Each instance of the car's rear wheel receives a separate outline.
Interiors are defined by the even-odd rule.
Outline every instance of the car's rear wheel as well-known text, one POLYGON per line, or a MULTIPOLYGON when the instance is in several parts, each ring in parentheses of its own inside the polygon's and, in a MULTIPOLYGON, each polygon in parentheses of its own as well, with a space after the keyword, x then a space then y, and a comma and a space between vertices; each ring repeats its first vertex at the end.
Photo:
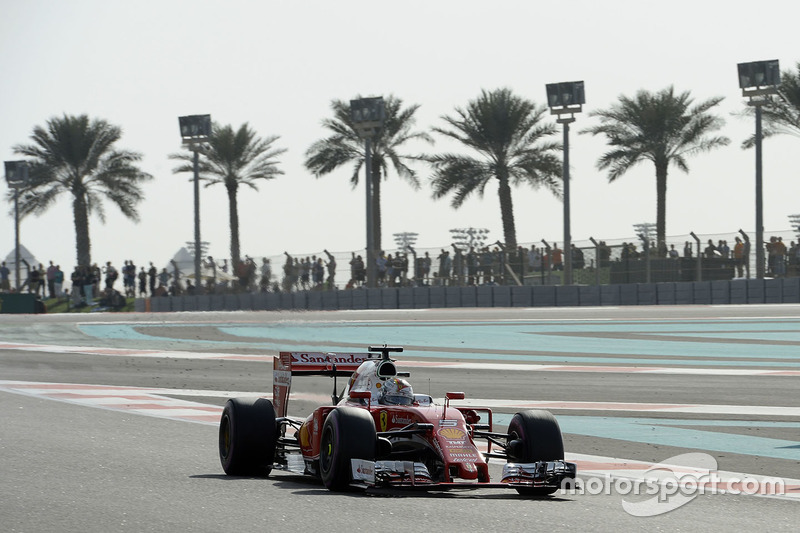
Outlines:
POLYGON ((361 459, 374 461, 376 456, 376 431, 373 418, 368 410, 350 407, 339 407, 329 413, 323 426, 320 444, 319 469, 323 482, 328 489, 336 491, 343 490, 349 486, 351 479, 351 459, 361 459))
MULTIPOLYGON (((541 410, 529 410, 516 413, 509 424, 507 437, 509 461, 524 463, 541 461, 564 460, 564 451, 562 434, 557 421, 551 413, 541 410)), ((527 487, 516 489, 520 494, 532 496, 548 495, 558 491, 557 487, 527 487)))
POLYGON ((222 466, 226 474, 238 476, 267 476, 271 470, 274 461, 277 432, 275 412, 271 402, 263 398, 233 398, 226 403, 221 417, 219 431, 219 453, 222 466))

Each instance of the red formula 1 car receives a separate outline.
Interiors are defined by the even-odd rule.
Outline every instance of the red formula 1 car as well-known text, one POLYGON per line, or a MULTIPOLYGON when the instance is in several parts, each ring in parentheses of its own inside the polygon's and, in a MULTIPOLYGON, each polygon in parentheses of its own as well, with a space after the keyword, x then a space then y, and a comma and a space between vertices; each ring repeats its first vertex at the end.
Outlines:
POLYGON ((282 352, 275 358, 273 380, 273 403, 266 399, 230 399, 224 408, 219 428, 219 454, 224 471, 229 475, 266 475, 274 468, 319 477, 330 490, 342 490, 352 487, 402 487, 437 490, 454 488, 507 487, 527 495, 552 494, 566 482, 574 482, 576 465, 564 461, 563 441, 558 423, 549 412, 536 410, 518 412, 513 417, 506 433, 493 432, 491 409, 450 406, 451 400, 464 399, 464 392, 447 392, 443 405, 436 404, 429 395, 415 393, 388 354, 403 351, 400 347, 369 347, 369 353, 330 353, 282 352), (334 392, 331 405, 318 407, 304 420, 286 416, 292 376, 321 375, 334 377, 334 392), (487 462, 490 457, 505 460, 499 482, 491 482, 487 462), (349 382, 341 394, 336 394, 336 378, 340 376, 349 376, 349 382), (482 448, 477 445, 478 440, 486 443, 482 448))

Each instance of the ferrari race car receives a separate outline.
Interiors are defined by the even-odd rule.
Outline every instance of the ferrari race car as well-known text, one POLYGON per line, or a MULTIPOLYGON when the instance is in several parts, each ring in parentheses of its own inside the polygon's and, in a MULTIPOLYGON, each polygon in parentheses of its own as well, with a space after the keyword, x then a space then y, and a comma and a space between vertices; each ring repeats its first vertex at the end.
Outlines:
POLYGON ((442 406, 434 402, 431 396, 415 393, 390 356, 403 348, 384 346, 368 348, 368 353, 332 353, 282 352, 274 361, 272 402, 264 398, 230 399, 224 407, 219 428, 219 455, 225 473, 234 476, 264 476, 277 469, 319 477, 328 489, 336 491, 357 487, 398 487, 437 490, 454 488, 507 487, 526 495, 551 495, 565 483, 575 482, 576 464, 565 462, 561 431, 555 418, 547 411, 531 410, 515 413, 505 433, 493 432, 490 408, 450 406, 452 401, 466 398, 463 392, 447 392, 442 406), (287 408, 292 377, 310 375, 331 376, 335 382, 331 404, 318 407, 305 420, 287 416, 287 408), (499 483, 490 481, 488 461, 490 457, 505 461, 499 483), (350 378, 342 392, 337 394, 336 377, 350 378), (486 442, 480 448, 475 441, 486 442))

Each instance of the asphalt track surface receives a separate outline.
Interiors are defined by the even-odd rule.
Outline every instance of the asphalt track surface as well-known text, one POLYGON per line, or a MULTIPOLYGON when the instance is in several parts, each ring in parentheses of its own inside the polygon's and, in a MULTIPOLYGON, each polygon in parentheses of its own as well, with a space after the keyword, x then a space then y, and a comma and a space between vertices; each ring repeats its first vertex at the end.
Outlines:
MULTIPOLYGON (((4 531, 335 531, 399 529, 522 531, 563 528, 585 531, 759 529, 796 532, 800 495, 800 305, 544 309, 479 309, 398 311, 121 314, 20 316, 0 314, 0 529, 4 531), (330 494, 315 480, 277 471, 269 479, 229 478, 222 473, 217 454, 217 418, 228 396, 270 394, 272 358, 279 350, 363 351, 367 344, 402 344, 407 350, 397 358, 409 369, 415 390, 441 398, 446 391, 466 391, 468 403, 492 406, 499 430, 518 409, 545 408, 556 414, 563 432, 568 459, 578 463, 584 489, 531 501, 503 489, 421 494, 385 492, 330 494), (678 497, 659 493, 663 501, 652 503, 647 495, 632 495, 630 482, 663 462, 693 466, 698 457, 708 459, 724 479, 747 477, 751 482, 781 479, 781 495, 734 495, 735 484, 701 494, 685 490, 690 502, 664 513, 678 497), (633 516, 640 502, 651 502, 647 517, 633 516), (687 464, 673 458, 692 453, 687 464)), ((294 379, 289 414, 304 415, 331 395, 332 381, 325 378, 294 379)))

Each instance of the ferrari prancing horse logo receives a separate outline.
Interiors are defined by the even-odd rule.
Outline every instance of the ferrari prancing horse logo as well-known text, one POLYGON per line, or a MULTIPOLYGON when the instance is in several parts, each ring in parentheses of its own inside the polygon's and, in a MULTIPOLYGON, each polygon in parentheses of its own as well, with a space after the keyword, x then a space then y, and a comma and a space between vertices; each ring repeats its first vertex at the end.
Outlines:
POLYGON ((385 431, 387 430, 388 422, 388 414, 385 410, 380 413, 380 421, 381 431, 385 431))

